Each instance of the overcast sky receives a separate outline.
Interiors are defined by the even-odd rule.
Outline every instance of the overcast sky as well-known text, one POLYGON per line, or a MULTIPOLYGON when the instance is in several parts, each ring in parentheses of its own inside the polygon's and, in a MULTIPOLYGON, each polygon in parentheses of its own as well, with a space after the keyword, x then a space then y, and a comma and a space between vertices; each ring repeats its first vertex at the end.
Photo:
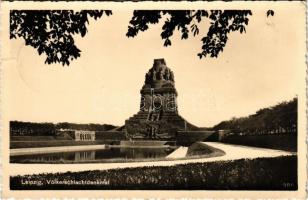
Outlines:
POLYGON ((9 90, 10 99, 9 106, 11 120, 61 122, 106 123, 117 125, 123 125, 125 120, 138 111, 140 102, 140 90, 144 82, 145 73, 151 68, 155 58, 165 58, 168 67, 174 71, 175 85, 178 92, 178 101, 179 113, 188 121, 198 126, 212 126, 223 120, 252 114, 260 108, 271 106, 283 101, 293 99, 298 93, 298 77, 304 61, 303 48, 304 19, 301 12, 297 12, 292 6, 272 8, 275 12, 274 16, 266 17, 266 10, 252 9, 253 14, 250 18, 245 34, 231 33, 224 51, 216 58, 204 58, 200 60, 196 55, 201 49, 201 37, 205 35, 208 27, 206 23, 200 27, 200 35, 196 37, 191 37, 187 40, 181 40, 179 34, 175 34, 172 38, 172 46, 165 48, 160 37, 161 24, 150 26, 149 30, 132 39, 125 36, 128 24, 132 14, 131 10, 114 10, 112 16, 95 21, 91 20, 85 38, 75 37, 77 45, 81 50, 81 57, 71 63, 70 67, 63 67, 59 64, 49 65, 44 64, 45 56, 39 56, 34 48, 24 46, 24 39, 10 40, 11 56, 17 58, 16 62, 11 62, 6 74, 9 79, 6 86, 9 90))

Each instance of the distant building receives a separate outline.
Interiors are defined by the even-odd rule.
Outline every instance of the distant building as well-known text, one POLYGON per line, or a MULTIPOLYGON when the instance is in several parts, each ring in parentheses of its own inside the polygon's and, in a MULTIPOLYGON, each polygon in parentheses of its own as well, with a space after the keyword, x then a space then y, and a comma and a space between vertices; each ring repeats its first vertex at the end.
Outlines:
POLYGON ((75 141, 95 141, 95 131, 90 131, 76 130, 75 133, 75 141))

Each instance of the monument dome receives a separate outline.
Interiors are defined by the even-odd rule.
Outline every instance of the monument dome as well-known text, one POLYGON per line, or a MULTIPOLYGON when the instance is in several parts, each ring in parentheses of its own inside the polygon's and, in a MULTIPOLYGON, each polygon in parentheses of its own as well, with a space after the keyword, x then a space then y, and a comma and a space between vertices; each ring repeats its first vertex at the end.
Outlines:
POLYGON ((166 63, 164 59, 154 59, 154 63, 152 67, 146 74, 145 79, 145 83, 144 87, 147 87, 156 88, 170 85, 174 85, 174 75, 172 71, 166 66, 166 63))

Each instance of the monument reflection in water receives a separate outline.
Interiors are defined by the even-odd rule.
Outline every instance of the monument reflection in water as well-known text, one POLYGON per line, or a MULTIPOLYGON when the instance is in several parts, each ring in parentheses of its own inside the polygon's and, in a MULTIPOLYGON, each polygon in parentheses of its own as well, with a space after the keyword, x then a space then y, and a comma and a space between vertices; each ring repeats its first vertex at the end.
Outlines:
POLYGON ((72 152, 53 153, 45 154, 37 154, 17 156, 10 156, 10 163, 27 163, 27 162, 31 163, 35 162, 36 163, 48 163, 53 162, 58 163, 62 161, 65 162, 77 162, 98 161, 102 163, 114 162, 116 160, 122 161, 129 160, 138 160, 149 159, 164 158, 174 150, 169 148, 106 148, 106 149, 90 151, 72 152))

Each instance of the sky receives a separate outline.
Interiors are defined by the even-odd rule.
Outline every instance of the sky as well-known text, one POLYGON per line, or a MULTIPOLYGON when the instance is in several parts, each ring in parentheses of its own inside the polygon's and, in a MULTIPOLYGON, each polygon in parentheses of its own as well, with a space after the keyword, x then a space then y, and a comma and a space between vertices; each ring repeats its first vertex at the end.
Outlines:
POLYGON ((160 36, 162 24, 153 25, 145 32, 139 33, 136 38, 126 38, 128 22, 132 16, 132 10, 114 10, 112 16, 90 21, 87 35, 83 38, 74 35, 77 47, 82 50, 81 57, 65 67, 59 64, 44 65, 45 56, 39 56, 34 48, 24 45, 23 39, 9 40, 10 56, 15 59, 5 71, 6 81, 5 89, 10 99, 8 106, 10 120, 45 122, 105 123, 117 125, 123 125, 126 119, 138 112, 140 101, 140 90, 144 82, 145 73, 152 67, 153 60, 157 58, 164 58, 169 68, 174 72, 176 88, 178 92, 177 101, 180 115, 191 123, 201 127, 209 127, 233 117, 247 116, 262 108, 275 105, 280 102, 293 99, 298 93, 299 89, 300 66, 304 65, 304 19, 301 13, 291 6, 274 7, 275 16, 266 17, 266 10, 257 8, 253 9, 245 35, 238 32, 231 33, 226 46, 217 58, 206 58, 200 59, 197 55, 201 50, 201 38, 207 33, 208 23, 200 23, 200 34, 196 37, 192 37, 182 41, 178 32, 171 38, 172 46, 164 47, 160 36))

